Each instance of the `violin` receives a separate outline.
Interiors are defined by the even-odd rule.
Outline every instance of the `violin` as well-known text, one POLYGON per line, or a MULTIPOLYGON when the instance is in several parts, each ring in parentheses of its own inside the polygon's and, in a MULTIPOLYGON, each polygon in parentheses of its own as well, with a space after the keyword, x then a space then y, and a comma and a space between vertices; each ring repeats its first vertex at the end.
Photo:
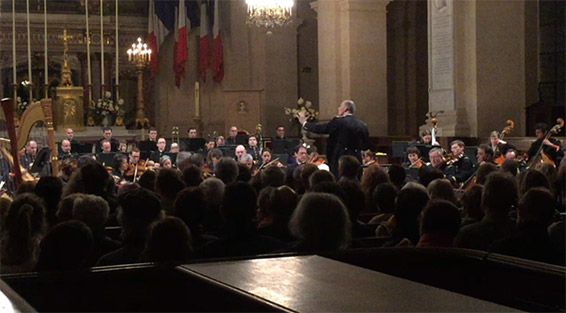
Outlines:
POLYGON ((307 161, 306 163, 313 164, 317 166, 318 166, 325 163, 325 161, 323 158, 319 157, 318 153, 315 152, 314 151, 307 161))
POLYGON ((413 161, 409 166, 409 168, 417 168, 417 169, 422 167, 423 165, 423 163, 422 158, 417 159, 414 163, 413 161))
POLYGON ((146 169, 147 160, 141 160, 136 164, 128 164, 128 168, 124 171, 123 177, 131 179, 134 182, 139 179, 144 172, 145 172, 147 168, 146 169))
POLYGON ((452 166, 454 165, 462 159, 465 155, 464 153, 459 154, 461 155, 455 156, 452 154, 448 154, 445 160, 446 166, 452 166))

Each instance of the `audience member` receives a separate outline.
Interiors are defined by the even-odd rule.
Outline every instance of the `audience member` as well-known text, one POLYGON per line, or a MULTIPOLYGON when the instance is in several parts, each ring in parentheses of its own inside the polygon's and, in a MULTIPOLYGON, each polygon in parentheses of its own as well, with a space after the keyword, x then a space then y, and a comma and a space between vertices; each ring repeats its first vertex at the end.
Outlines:
POLYGON ((148 237, 149 226, 154 222, 162 219, 163 215, 159 198, 152 192, 143 188, 137 188, 120 195, 119 200, 120 208, 118 214, 118 220, 123 227, 121 237, 123 247, 105 255, 98 260, 97 265, 109 265, 135 263, 140 260, 140 256, 146 245, 146 241, 148 237))
POLYGON ((417 244, 417 247, 453 247, 454 239, 458 232, 461 222, 460 214, 457 207, 452 202, 443 200, 433 200, 432 197, 427 206, 423 209, 420 227, 420 238, 417 244))
POLYGON ((359 172, 361 167, 360 162, 356 157, 349 155, 344 155, 339 158, 338 164, 338 174, 339 178, 338 181, 359 181, 359 176, 358 178, 359 172))
POLYGON ((372 195, 373 203, 375 203, 375 209, 371 212, 378 212, 379 214, 372 218, 367 224, 379 224, 387 222, 393 215, 395 208, 395 203, 398 191, 395 185, 391 183, 384 183, 377 186, 374 191, 372 195))
POLYGON ((461 228, 456 238, 455 243, 456 247, 487 251, 489 246, 496 241, 512 235, 516 232, 516 226, 515 221, 510 218, 509 214, 512 208, 517 206, 518 200, 518 195, 517 184, 514 178, 508 174, 496 172, 488 176, 484 189, 482 197, 482 209, 485 215, 481 221, 461 228))
POLYGON ((392 164, 389 169, 388 173, 390 180, 395 186, 399 190, 403 187, 406 182, 407 178, 405 170, 400 164, 392 164))
MULTIPOLYGON (((269 192, 267 201, 266 199, 267 207, 263 210, 261 210, 261 215, 258 211, 258 230, 259 234, 275 238, 284 242, 290 242, 294 240, 289 230, 288 225, 290 219, 297 204, 297 195, 289 186, 282 186, 277 188, 273 188, 265 187, 269 192)), ((258 205, 260 202, 258 199, 258 205)))
POLYGON ((548 233, 548 228, 554 221, 554 215, 556 206, 556 202, 552 194, 545 188, 538 187, 529 189, 523 196, 519 202, 517 217, 517 233, 497 241, 490 245, 489 250, 498 253, 547 263, 564 264, 564 254, 560 255, 554 249, 548 233))
POLYGON ((45 217, 45 206, 42 200, 33 194, 29 193, 25 193, 16 197, 12 203, 5 220, 1 234, 0 243, 0 273, 12 273, 29 272, 35 267, 38 254, 38 248, 41 241, 47 228, 47 223, 45 217))
POLYGON ((451 183, 446 179, 435 179, 428 185, 427 189, 431 200, 445 200, 450 202, 455 205, 458 205, 458 201, 457 201, 455 193, 451 183))
POLYGON ((192 235, 192 246, 197 255, 200 255, 200 249, 205 246, 216 240, 216 237, 205 234, 204 221, 206 213, 206 205, 205 194, 200 187, 187 187, 179 192, 175 201, 173 215, 181 219, 188 227, 192 235))
POLYGON ((349 245, 351 236, 350 227, 350 223, 346 207, 338 197, 330 194, 313 192, 305 194, 299 202, 296 209, 291 218, 289 224, 290 232, 299 240, 288 250, 303 252, 334 251, 344 249, 349 245))
POLYGON ((169 216, 159 221, 154 221, 150 227, 149 235, 145 249, 142 255, 141 259, 145 261, 156 262, 186 262, 193 258, 192 237, 191 232, 185 223, 180 218, 169 216))
POLYGON ((236 181, 239 173, 239 169, 237 164, 233 158, 227 157, 222 157, 215 167, 214 172, 215 170, 215 176, 221 180, 226 186, 236 181))
MULTIPOLYGON (((141 176, 139 180, 138 179, 138 184, 142 187, 147 189, 153 192, 155 192, 155 185, 157 178, 157 173, 154 171, 145 171, 141 176)), ((119 189, 123 189, 123 185, 122 187, 119 189)))
POLYGON ((549 190, 551 190, 550 182, 547 177, 541 172, 537 170, 533 169, 527 169, 519 174, 518 178, 519 182, 519 194, 524 195, 529 189, 537 187, 543 187, 549 190))
POLYGON ((202 173, 202 169, 194 164, 189 165, 183 169, 182 174, 182 179, 184 182, 186 187, 189 187, 198 186, 203 182, 202 173))
POLYGON ((174 202, 178 192, 185 188, 185 185, 181 178, 176 170, 170 169, 162 169, 157 173, 156 184, 156 191, 160 198, 161 202, 161 207, 167 215, 172 215, 173 210, 174 206, 174 202))
POLYGON ((481 206, 482 197, 484 186, 476 184, 462 194, 460 201, 462 208, 462 227, 481 221, 484 217, 484 213, 481 206))
POLYGON ((219 179, 215 177, 207 179, 203 182, 199 186, 204 194, 204 198, 206 207, 205 216, 204 215, 203 225, 206 231, 212 233, 216 233, 221 227, 223 223, 219 213, 219 209, 222 203, 224 196, 225 186, 223 182, 219 179))
POLYGON ((37 182, 35 186, 34 191, 36 195, 43 199, 46 205, 46 218, 49 226, 52 227, 57 223, 56 217, 56 213, 58 204, 61 199, 63 184, 61 180, 57 177, 51 176, 44 176, 37 182))
POLYGON ((35 270, 39 272, 68 271, 87 270, 91 265, 90 260, 91 260, 93 245, 93 238, 90 229, 82 221, 71 220, 59 224, 49 231, 41 243, 40 252, 35 270))
POLYGON ((90 259, 90 265, 95 265, 97 260, 104 255, 117 249, 120 247, 120 243, 113 240, 105 234, 105 225, 109 215, 109 207, 107 202, 101 197, 92 195, 84 195, 74 201, 72 210, 73 214, 73 219, 78 220, 86 224, 89 228, 92 234, 93 242, 93 250, 90 259))

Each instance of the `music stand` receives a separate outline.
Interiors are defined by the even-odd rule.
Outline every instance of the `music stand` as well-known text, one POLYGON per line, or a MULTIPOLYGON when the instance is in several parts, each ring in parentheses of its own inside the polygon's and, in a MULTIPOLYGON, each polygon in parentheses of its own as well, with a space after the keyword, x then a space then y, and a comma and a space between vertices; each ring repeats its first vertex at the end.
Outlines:
POLYGON ((47 147, 43 147, 37 154, 37 156, 34 162, 33 163, 32 167, 29 172, 32 173, 37 173, 41 172, 44 167, 47 163, 49 163, 51 151, 52 150, 47 147))
POLYGON ((242 145, 247 146, 249 137, 249 135, 245 134, 237 134, 235 140, 236 145, 242 145))
POLYGON ((230 146, 226 146, 222 149, 220 150, 223 152, 223 156, 226 157, 235 158, 235 146, 231 145, 230 146))
POLYGON ((140 141, 138 145, 141 152, 142 151, 152 151, 157 150, 156 142, 154 141, 146 140, 144 141, 140 141))
POLYGON ((281 164, 286 165, 288 164, 289 155, 287 153, 279 154, 275 154, 275 152, 272 156, 272 160, 278 159, 281 164))
POLYGON ((115 152, 111 152, 109 153, 100 153, 96 155, 98 161, 104 166, 114 166, 114 158, 117 153, 115 152))
POLYGON ((287 141, 287 153, 289 154, 293 154, 294 152, 295 147, 299 145, 300 143, 300 138, 288 138, 287 141))
POLYGON ((73 143, 72 141, 71 146, 71 152, 74 153, 83 154, 88 153, 92 153, 93 148, 93 144, 91 143, 73 143))
POLYGON ((284 139, 274 139, 271 143, 272 150, 273 154, 288 154, 288 149, 287 144, 288 146, 288 140, 284 139))
POLYGON ((187 138, 181 140, 181 146, 185 149, 182 151, 186 151, 195 152, 199 150, 199 149, 203 149, 207 141, 203 138, 187 138))

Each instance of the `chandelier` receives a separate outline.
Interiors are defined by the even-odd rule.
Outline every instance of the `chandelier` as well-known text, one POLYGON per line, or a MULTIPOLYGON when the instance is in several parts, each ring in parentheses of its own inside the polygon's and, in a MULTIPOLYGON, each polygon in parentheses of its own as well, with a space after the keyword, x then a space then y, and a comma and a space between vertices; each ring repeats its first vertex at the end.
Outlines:
POLYGON ((294 0, 245 0, 248 7, 248 15, 246 23, 253 26, 262 27, 273 28, 278 26, 282 27, 287 25, 291 22, 292 10, 294 4, 294 0))

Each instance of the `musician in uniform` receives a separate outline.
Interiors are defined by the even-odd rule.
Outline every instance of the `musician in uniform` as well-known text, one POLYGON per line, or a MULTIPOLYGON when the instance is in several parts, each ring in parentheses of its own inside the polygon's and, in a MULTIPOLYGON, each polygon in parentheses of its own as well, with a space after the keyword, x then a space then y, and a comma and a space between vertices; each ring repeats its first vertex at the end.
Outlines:
POLYGON ((58 156, 58 159, 61 161, 68 158, 73 157, 73 155, 71 151, 71 144, 69 140, 67 139, 65 139, 61 141, 60 148, 60 152, 58 156))
POLYGON ((98 141, 98 145, 96 147, 96 152, 98 153, 102 152, 102 141, 107 140, 110 142, 111 146, 111 152, 117 152, 118 150, 118 145, 119 143, 117 139, 113 138, 112 137, 112 128, 110 127, 104 127, 103 130, 103 138, 102 138, 98 141))
POLYGON ((560 141, 556 139, 552 138, 546 138, 548 131, 548 125, 545 123, 537 123, 535 126, 535 130, 536 140, 531 145, 527 153, 529 160, 537 156, 537 152, 538 152, 542 144, 543 145, 542 150, 555 164, 558 164, 564 155, 560 141))
POLYGON ((330 168, 335 177, 338 177, 338 161, 342 155, 351 155, 357 158, 361 162, 361 153, 369 148, 369 134, 367 125, 354 115, 355 111, 355 103, 351 100, 343 100, 338 109, 338 116, 334 118, 328 123, 318 124, 307 121, 306 112, 301 110, 298 114, 298 119, 304 129, 311 132, 322 134, 329 134, 326 153, 330 168))
POLYGON ((284 140, 288 138, 285 137, 285 127, 281 125, 278 125, 276 129, 276 137, 275 135, 274 139, 284 140))
POLYGON ((34 163, 37 156, 38 149, 37 142, 33 140, 29 140, 25 147, 24 153, 20 158, 20 165, 25 169, 30 170, 34 163))
POLYGON ((477 166, 478 167, 486 163, 490 163, 494 164, 493 160, 494 156, 494 152, 492 148, 488 145, 486 144, 482 144, 478 146, 476 154, 477 166))
POLYGON ((465 144, 460 140, 455 140, 451 142, 450 146, 453 157, 452 159, 446 162, 446 167, 444 171, 446 178, 454 184, 463 183, 473 174, 473 165, 470 159, 464 154, 465 148, 465 144))
POLYGON ((157 129, 153 127, 150 127, 148 131, 148 140, 151 141, 156 142, 157 140, 157 129))
POLYGON ((166 142, 165 138, 158 138, 156 146, 157 146, 157 150, 151 151, 150 160, 154 161, 155 162, 159 162, 160 160, 164 155, 166 151, 166 142))
POLYGON ((238 133, 238 128, 235 126, 231 126, 229 130, 229 135, 227 139, 226 137, 225 144, 228 145, 236 145, 236 137, 238 133))
POLYGON ((250 135, 248 139, 248 146, 246 150, 246 152, 252 156, 255 162, 256 161, 260 159, 260 149, 258 146, 258 140, 257 136, 253 135, 250 135))

